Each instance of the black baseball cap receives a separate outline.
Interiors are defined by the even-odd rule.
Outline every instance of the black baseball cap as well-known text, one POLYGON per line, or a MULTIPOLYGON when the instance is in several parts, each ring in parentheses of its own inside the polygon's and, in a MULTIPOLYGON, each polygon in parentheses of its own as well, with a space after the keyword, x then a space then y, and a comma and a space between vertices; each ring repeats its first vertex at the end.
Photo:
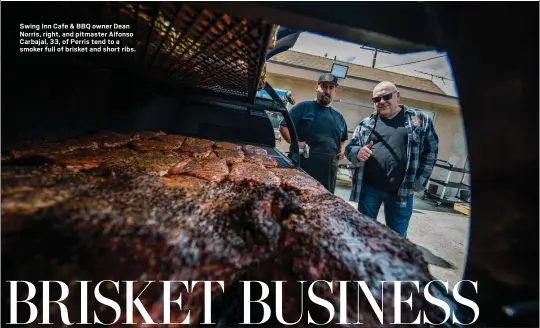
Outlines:
POLYGON ((330 73, 325 73, 321 74, 318 80, 318 84, 325 82, 334 83, 332 84, 338 85, 338 81, 337 77, 336 77, 330 73))

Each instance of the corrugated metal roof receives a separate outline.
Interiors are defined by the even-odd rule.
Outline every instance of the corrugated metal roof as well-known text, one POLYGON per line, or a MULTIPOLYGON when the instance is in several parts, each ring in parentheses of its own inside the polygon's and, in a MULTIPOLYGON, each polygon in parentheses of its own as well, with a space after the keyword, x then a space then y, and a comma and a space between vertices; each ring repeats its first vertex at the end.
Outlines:
MULTIPOLYGON (((425 91, 440 94, 446 95, 446 93, 430 80, 406 75, 383 70, 340 61, 336 62, 347 65, 349 68, 347 75, 348 76, 378 81, 389 81, 399 86, 425 91)), ((311 69, 321 70, 321 72, 328 72, 332 66, 333 59, 318 56, 290 50, 281 53, 271 58, 270 61, 286 64, 294 65, 311 69)))

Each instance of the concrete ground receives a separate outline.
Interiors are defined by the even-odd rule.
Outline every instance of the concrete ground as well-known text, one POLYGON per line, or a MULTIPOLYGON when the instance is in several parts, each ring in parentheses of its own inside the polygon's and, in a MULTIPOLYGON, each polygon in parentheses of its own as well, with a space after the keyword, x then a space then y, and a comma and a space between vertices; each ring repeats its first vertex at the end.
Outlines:
MULTIPOLYGON (((430 265, 430 271, 435 278, 449 282, 451 288, 460 280, 463 274, 464 270, 468 239, 469 225, 469 217, 456 212, 451 206, 445 207, 446 206, 435 207, 433 202, 429 200, 422 200, 419 196, 415 195, 413 212, 408 231, 408 239, 415 244, 422 246, 438 256, 453 264, 456 269, 444 269, 436 266, 430 265)), ((349 186, 337 183, 335 194, 347 201, 357 209, 357 203, 349 202, 349 198, 351 190, 349 186)), ((379 222, 384 223, 384 206, 382 206, 377 219, 379 222)))

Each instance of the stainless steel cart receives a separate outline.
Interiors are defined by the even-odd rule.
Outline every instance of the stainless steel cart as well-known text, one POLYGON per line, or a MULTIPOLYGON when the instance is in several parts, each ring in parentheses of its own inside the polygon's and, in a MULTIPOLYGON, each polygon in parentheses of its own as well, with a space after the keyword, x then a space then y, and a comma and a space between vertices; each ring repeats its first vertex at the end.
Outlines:
POLYGON ((470 185, 464 184, 465 176, 466 174, 470 174, 470 170, 466 166, 462 168, 456 167, 447 161, 437 159, 435 166, 443 169, 447 171, 446 178, 443 180, 431 178, 430 179, 422 197, 423 201, 427 198, 435 199, 437 207, 443 204, 448 204, 452 205, 456 203, 466 203, 467 201, 463 200, 458 197, 460 190, 470 190, 470 185), (429 191, 429 187, 431 183, 435 183, 442 186, 442 190, 440 195, 438 195, 429 191), (460 182, 456 182, 450 181, 451 176, 452 172, 462 173, 462 176, 460 182), (456 195, 457 196, 446 196, 447 188, 454 188, 458 189, 456 195))

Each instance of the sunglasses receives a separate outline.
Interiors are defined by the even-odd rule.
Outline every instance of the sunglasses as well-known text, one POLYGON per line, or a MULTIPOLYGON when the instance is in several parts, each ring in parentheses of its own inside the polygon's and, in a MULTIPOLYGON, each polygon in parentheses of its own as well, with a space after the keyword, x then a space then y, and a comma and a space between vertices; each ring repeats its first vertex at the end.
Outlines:
POLYGON ((386 94, 382 96, 373 97, 372 100, 374 103, 378 103, 382 100, 380 99, 387 101, 391 99, 392 99, 393 95, 396 92, 391 92, 393 93, 386 94))

